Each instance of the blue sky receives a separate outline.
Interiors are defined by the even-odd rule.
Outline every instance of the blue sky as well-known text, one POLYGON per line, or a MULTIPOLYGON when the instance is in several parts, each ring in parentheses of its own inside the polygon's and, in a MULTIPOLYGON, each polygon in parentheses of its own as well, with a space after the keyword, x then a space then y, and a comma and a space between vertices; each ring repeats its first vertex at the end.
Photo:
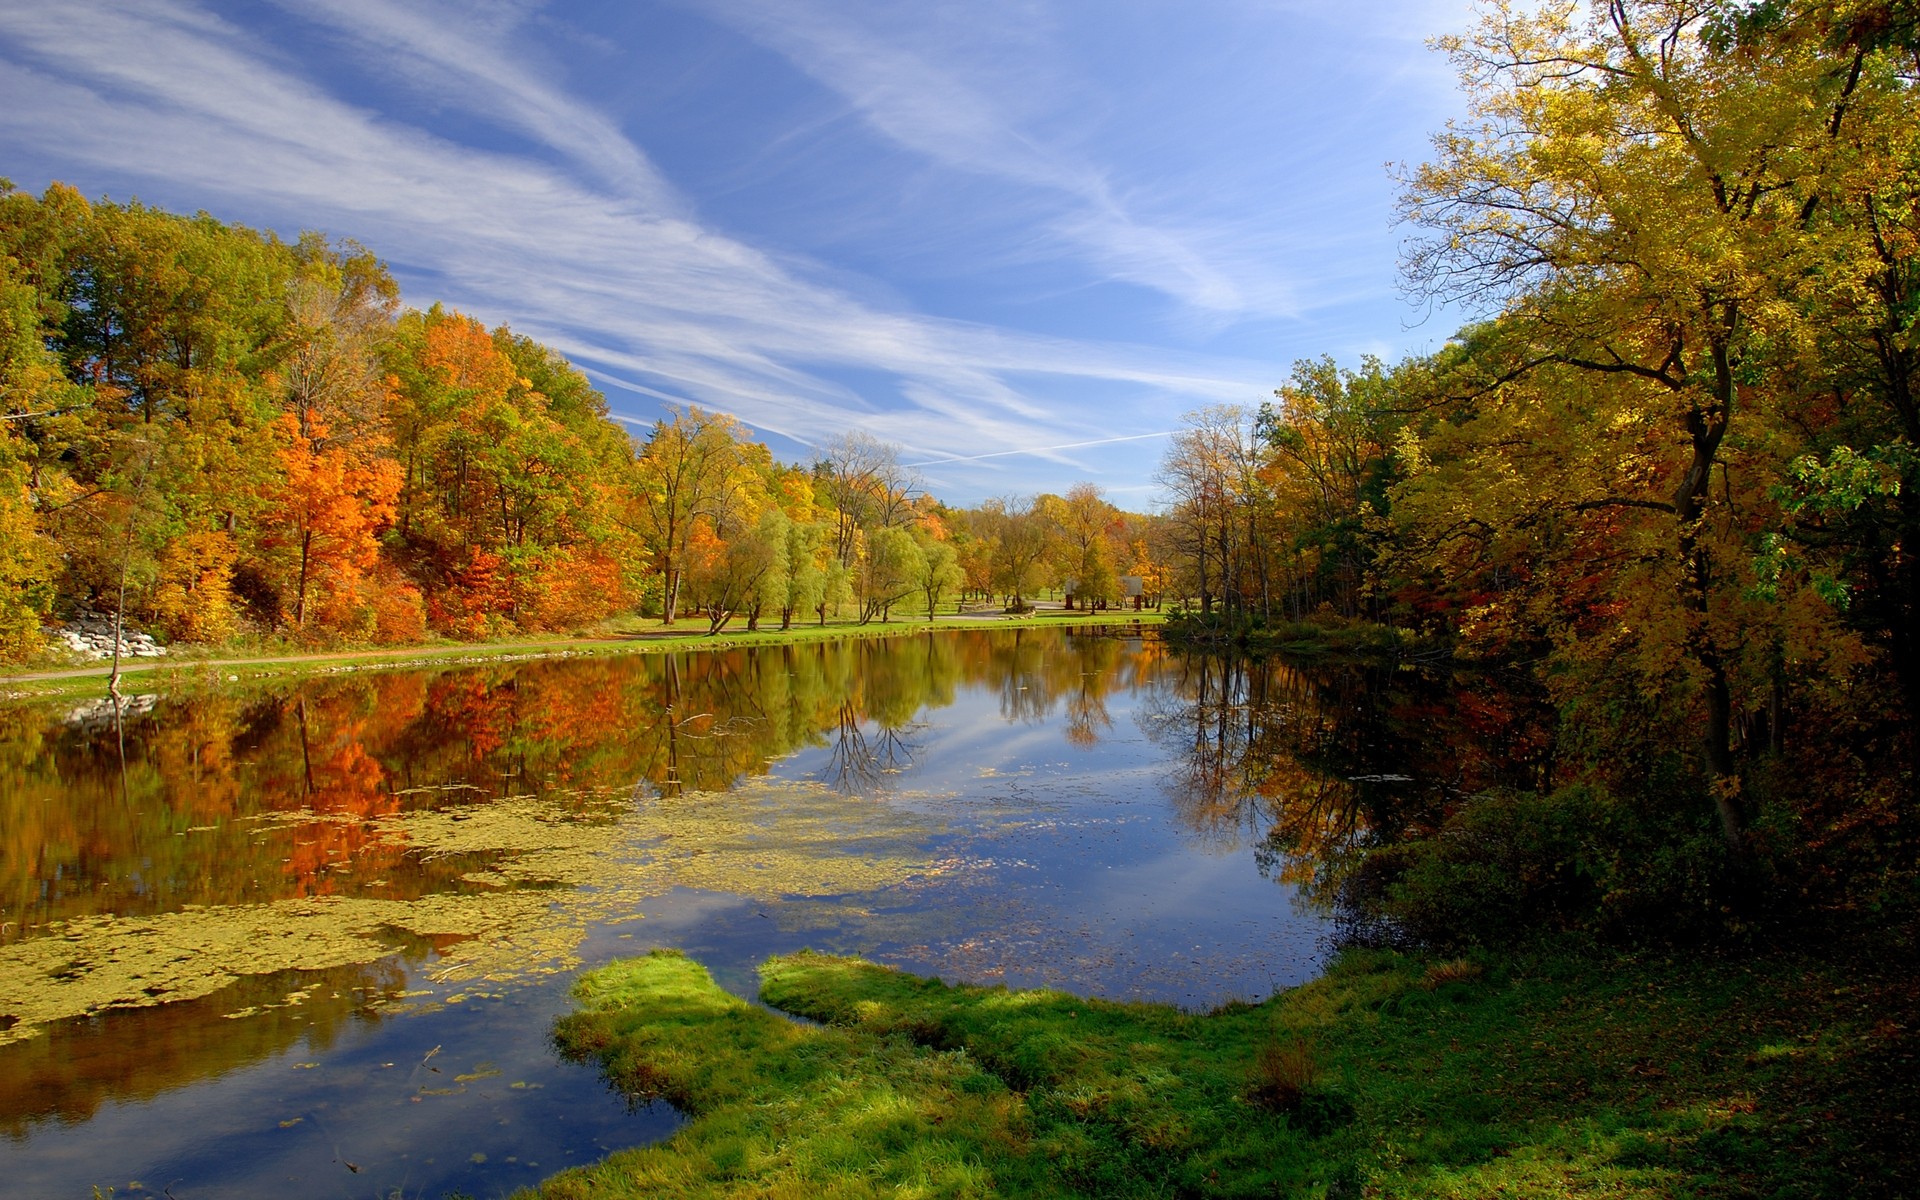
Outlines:
POLYGON ((35 192, 57 178, 84 191, 294 234, 309 228, 362 241, 389 261, 411 304, 439 301, 551 344, 583 367, 636 429, 685 403, 734 413, 787 460, 850 428, 900 444, 934 494, 958 504, 1094 481, 1126 508, 1150 508, 1165 437, 1189 410, 1213 403, 1258 404, 1302 356, 1419 353, 1445 341, 1454 318, 1415 311, 1398 295, 1391 163, 1420 161, 1432 132, 1461 107, 1448 66, 1424 41, 1468 24, 1468 0, 1107 0, 685 0, 224 2, 220 0, 13 0, 0 6, 0 174, 35 192))

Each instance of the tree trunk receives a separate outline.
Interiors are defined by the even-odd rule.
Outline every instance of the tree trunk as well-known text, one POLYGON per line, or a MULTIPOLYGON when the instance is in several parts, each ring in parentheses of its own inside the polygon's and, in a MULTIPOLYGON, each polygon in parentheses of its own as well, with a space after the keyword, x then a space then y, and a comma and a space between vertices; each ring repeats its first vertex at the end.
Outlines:
POLYGON ((676 619, 677 595, 680 582, 680 573, 670 561, 663 570, 663 614, 662 624, 673 625, 676 619))
POLYGON ((1710 550, 1702 538, 1710 482, 1718 448, 1726 434, 1734 393, 1733 375, 1725 342, 1717 340, 1710 350, 1715 374, 1712 408, 1693 407, 1685 417, 1692 453, 1673 502, 1679 529, 1678 543, 1683 565, 1683 605, 1690 619, 1687 649, 1706 674, 1707 723, 1703 731, 1705 764, 1727 851, 1736 865, 1746 862, 1745 821, 1740 802, 1741 781, 1734 768, 1731 744, 1731 694, 1724 663, 1709 624, 1713 565, 1710 550))
POLYGON ((307 593, 312 532, 308 530, 303 533, 301 548, 301 561, 296 606, 296 628, 304 629, 305 605, 307 593))

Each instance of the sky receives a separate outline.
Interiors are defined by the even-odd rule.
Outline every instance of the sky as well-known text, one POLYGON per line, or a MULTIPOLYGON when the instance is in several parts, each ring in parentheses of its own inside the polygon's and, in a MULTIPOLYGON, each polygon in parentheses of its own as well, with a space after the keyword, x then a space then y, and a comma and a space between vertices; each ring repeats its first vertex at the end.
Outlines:
POLYGON ((1399 291, 1394 164, 1419 162, 1460 102, 1451 68, 1426 40, 1467 27, 1469 0, 531 0, 8 0, 0 5, 0 175, 35 193, 57 179, 83 191, 293 235, 309 229, 361 242, 388 262, 410 305, 438 302, 551 345, 584 370, 636 432, 688 405, 734 414, 787 462, 852 429, 895 443, 935 496, 958 505, 1093 482, 1130 510, 1156 506, 1155 471, 1185 413, 1212 404, 1259 405, 1303 357, 1419 354, 1443 345, 1458 319, 1411 305, 1399 291))

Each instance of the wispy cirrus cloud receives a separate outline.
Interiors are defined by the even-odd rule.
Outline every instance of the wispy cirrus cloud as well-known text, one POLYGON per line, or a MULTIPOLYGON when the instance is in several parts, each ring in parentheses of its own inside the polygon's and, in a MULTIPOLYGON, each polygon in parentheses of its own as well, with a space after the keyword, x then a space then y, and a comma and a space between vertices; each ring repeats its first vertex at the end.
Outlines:
MULTIPOLYGON (((814 0, 708 0, 697 7, 776 51, 847 102, 869 126, 892 142, 949 168, 1010 181, 1052 195, 1056 203, 1047 226, 1110 277, 1153 289, 1197 310, 1224 316, 1294 314, 1298 303, 1282 281, 1229 267, 1232 251, 1210 228, 1183 227, 1179 220, 1143 216, 1123 194, 1109 170, 1071 148, 1025 127, 1016 98, 1047 94, 1033 55, 1024 52, 1032 30, 1047 26, 1044 6, 1022 2, 965 6, 965 10, 912 7, 829 4, 814 0), (913 21, 899 21, 901 11, 913 11, 913 21)), ((1056 104, 1071 87, 1054 82, 1056 104)))
POLYGON ((450 302, 538 337, 639 395, 675 398, 733 412, 751 425, 806 443, 854 426, 901 443, 918 456, 986 456, 1023 446, 1062 464, 1079 465, 1054 448, 1085 440, 1085 410, 1060 409, 1039 397, 1063 385, 1102 388, 1104 423, 1120 433, 1163 426, 1169 409, 1257 396, 1271 366, 1158 349, 1049 337, 874 305, 814 278, 803 260, 773 255, 708 224, 616 122, 528 69, 509 49, 514 27, 476 28, 433 6, 397 10, 366 0, 347 0, 324 15, 297 9, 301 20, 324 22, 373 68, 427 77, 464 119, 503 126, 536 144, 533 153, 469 145, 345 95, 281 45, 186 0, 74 0, 60 5, 0 7, 0 135, 58 172, 191 199, 185 204, 334 227, 388 252, 403 276, 431 280, 450 302), (882 398, 841 381, 841 372, 879 373, 893 382, 882 398))

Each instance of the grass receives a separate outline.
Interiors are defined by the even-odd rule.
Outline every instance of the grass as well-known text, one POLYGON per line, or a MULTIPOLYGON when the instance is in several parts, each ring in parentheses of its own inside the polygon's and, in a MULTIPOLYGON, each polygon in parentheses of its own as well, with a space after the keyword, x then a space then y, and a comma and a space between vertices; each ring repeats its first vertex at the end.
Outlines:
MULTIPOLYGON (((848 620, 797 624, 783 633, 774 621, 751 633, 739 621, 710 636, 704 618, 686 618, 672 627, 637 618, 614 622, 593 633, 468 643, 440 643, 376 649, 341 648, 305 653, 298 645, 256 647, 242 653, 193 647, 161 659, 122 660, 123 692, 172 695, 217 689, 230 683, 280 680, 364 670, 389 670, 534 658, 573 657, 747 647, 853 637, 893 637, 960 628, 1049 628, 1063 625, 1160 624, 1160 613, 1044 611, 1020 617, 992 615, 963 617, 945 613, 935 623, 920 619, 861 624, 848 620)), ((107 663, 70 664, 48 660, 22 666, 16 674, 0 675, 0 700, 94 698, 106 695, 107 663)))
POLYGON ((1410 654, 1445 657, 1446 647, 1414 637, 1411 633, 1375 623, 1331 617, 1264 622, 1249 620, 1221 612, 1202 614, 1187 611, 1170 615, 1167 636, 1177 643, 1198 647, 1234 647, 1260 654, 1280 653, 1291 657, 1344 656, 1374 656, 1403 657, 1410 654))
POLYGON ((1920 1009, 1911 938, 1883 936, 1853 951, 1778 949, 1732 954, 1538 950, 1508 958, 1437 961, 1385 951, 1347 951, 1321 979, 1257 1005, 1234 1004, 1207 1015, 1037 991, 951 986, 859 961, 804 952, 770 960, 762 970, 764 1002, 819 1024, 794 1022, 721 991, 698 964, 667 950, 586 975, 556 1039, 570 1054, 599 1061, 611 1082, 637 1099, 666 1099, 692 1118, 672 1137, 548 1179, 538 1197, 1188 1196, 1598 1197, 1903 1196, 1920 1187, 1913 1149, 1920 1110, 1920 1009))

